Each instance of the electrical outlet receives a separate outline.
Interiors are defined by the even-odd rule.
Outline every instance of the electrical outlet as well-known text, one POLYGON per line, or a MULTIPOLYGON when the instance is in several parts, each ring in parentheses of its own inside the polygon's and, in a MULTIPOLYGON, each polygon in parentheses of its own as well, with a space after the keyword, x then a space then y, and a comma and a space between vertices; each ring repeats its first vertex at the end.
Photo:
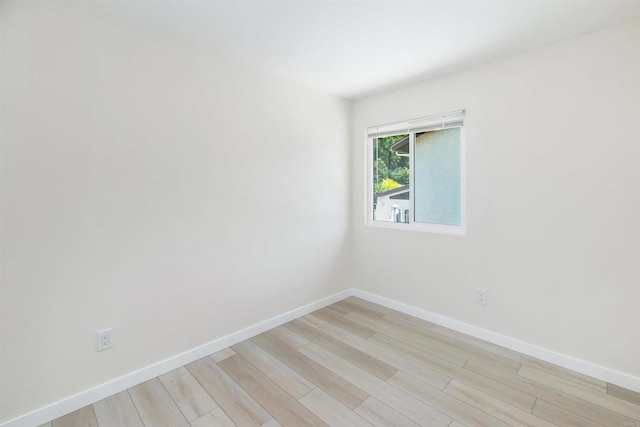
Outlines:
POLYGON ((97 351, 102 351, 113 347, 113 329, 112 328, 97 331, 97 351))
POLYGON ((476 289, 475 294, 475 298, 477 303, 482 305, 486 305, 487 303, 488 296, 488 292, 485 290, 480 289, 476 289))

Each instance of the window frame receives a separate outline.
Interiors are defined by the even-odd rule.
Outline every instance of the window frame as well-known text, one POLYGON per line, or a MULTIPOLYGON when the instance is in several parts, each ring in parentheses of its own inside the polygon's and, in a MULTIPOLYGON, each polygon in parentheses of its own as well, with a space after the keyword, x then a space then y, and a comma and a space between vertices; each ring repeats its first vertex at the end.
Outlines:
MULTIPOLYGON (((420 129, 408 129, 404 131, 398 131, 397 135, 408 134, 410 147, 409 152, 409 163, 410 167, 409 182, 410 218, 409 223, 400 223, 384 221, 377 221, 373 219, 373 199, 374 195, 373 176, 373 142, 376 136, 370 134, 369 128, 364 130, 365 150, 365 211, 364 226, 369 227, 398 230, 413 231, 458 236, 465 236, 467 232, 467 188, 466 177, 467 167, 465 120, 458 126, 448 126, 460 128, 460 225, 451 225, 415 222, 415 212, 414 179, 415 171, 414 158, 416 133, 420 133, 420 129)), ((424 119, 411 120, 419 121, 424 119)))

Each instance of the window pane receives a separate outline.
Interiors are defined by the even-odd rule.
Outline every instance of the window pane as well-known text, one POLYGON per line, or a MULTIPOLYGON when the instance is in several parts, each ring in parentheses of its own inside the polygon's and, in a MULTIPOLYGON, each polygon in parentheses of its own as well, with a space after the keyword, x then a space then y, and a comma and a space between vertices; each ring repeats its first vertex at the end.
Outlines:
POLYGON ((409 194, 409 138, 407 134, 373 139, 373 219, 378 221, 397 222, 409 222, 409 211, 410 207, 409 194))
POLYGON ((461 225, 460 199, 460 127, 441 130, 421 133, 416 134, 414 159, 415 175, 414 179, 415 215, 415 222, 451 225, 461 225))

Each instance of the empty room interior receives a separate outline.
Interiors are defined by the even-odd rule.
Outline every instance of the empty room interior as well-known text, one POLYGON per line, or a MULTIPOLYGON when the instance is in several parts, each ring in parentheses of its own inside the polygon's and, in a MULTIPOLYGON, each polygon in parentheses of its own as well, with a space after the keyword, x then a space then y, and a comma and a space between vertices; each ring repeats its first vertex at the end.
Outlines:
POLYGON ((238 1, 154 0, 38 1, 0 0, 0 427, 413 426, 576 426, 640 427, 640 1, 238 1))

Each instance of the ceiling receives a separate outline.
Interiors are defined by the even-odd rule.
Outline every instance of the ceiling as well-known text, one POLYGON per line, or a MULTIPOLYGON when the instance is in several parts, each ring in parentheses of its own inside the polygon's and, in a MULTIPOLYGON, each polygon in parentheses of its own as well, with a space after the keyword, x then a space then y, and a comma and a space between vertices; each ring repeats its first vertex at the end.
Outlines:
POLYGON ((640 18, 640 0, 632 1, 601 0, 595 1, 564 0, 546 1, 296 1, 125 1, 72 2, 73 6, 118 22, 185 43, 195 44, 201 48, 225 52, 254 67, 319 90, 350 99, 356 99, 411 82, 432 77, 553 43, 620 23, 640 18))

